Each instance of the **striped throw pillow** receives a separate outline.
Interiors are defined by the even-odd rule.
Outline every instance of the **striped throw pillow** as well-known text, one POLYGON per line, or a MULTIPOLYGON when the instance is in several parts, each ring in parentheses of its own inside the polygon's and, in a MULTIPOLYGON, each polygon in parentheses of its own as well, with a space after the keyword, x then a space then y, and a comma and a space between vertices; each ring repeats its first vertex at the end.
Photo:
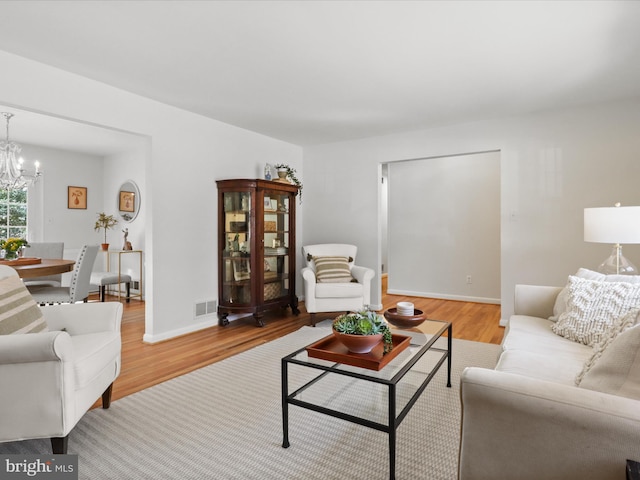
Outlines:
POLYGON ((16 276, 11 276, 0 280, 0 335, 34 333, 48 331, 47 325, 40 309, 25 286, 20 278, 16 276))
POLYGON ((316 278, 318 283, 348 283, 357 281, 352 277, 349 265, 349 258, 338 256, 314 256, 313 258, 316 270, 316 278))

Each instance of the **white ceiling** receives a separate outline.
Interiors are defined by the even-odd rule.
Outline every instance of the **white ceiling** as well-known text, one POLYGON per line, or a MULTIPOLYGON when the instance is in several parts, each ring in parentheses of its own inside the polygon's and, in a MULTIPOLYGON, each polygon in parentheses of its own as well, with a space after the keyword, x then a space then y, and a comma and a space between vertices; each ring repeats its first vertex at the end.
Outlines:
POLYGON ((0 49, 70 71, 120 88, 282 140, 305 146, 476 120, 640 96, 640 2, 604 1, 135 1, 1 1, 0 6, 0 49))

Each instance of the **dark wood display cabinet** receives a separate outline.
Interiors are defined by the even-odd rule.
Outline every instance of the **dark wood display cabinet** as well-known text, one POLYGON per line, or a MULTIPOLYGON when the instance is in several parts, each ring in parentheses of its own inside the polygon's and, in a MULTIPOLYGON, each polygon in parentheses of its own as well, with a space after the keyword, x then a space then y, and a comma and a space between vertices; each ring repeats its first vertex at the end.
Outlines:
POLYGON ((263 326, 264 312, 271 309, 289 307, 295 315, 299 314, 298 301, 295 290, 296 258, 295 210, 298 187, 288 183, 256 179, 218 180, 218 281, 219 289, 218 312, 219 324, 223 326, 229 323, 228 314, 252 313, 258 326, 263 326))

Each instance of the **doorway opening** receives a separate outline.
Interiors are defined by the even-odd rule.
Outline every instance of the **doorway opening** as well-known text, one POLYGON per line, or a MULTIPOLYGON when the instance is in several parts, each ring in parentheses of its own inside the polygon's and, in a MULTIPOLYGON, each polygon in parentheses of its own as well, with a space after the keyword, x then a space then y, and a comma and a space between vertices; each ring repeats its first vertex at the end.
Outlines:
POLYGON ((483 152, 386 162, 381 164, 380 201, 380 271, 382 292, 393 294, 500 304, 500 151, 483 152))

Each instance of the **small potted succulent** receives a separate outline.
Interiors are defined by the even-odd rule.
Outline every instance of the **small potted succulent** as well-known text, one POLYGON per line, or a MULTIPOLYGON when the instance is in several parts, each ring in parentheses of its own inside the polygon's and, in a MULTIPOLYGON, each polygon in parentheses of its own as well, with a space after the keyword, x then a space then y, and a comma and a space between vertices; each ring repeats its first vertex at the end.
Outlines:
POLYGON ((367 310, 363 310, 358 312, 345 314, 341 315, 334 320, 332 326, 333 333, 340 342, 347 347, 350 352, 357 353, 368 353, 377 345, 381 342, 384 342, 384 354, 389 352, 393 349, 391 332, 385 320, 374 311, 367 310))
POLYGON ((112 215, 107 215, 103 212, 98 213, 98 218, 95 223, 94 230, 97 231, 104 229, 104 242, 102 245, 102 250, 108 250, 109 245, 107 242, 107 230, 113 228, 119 221, 112 215))

